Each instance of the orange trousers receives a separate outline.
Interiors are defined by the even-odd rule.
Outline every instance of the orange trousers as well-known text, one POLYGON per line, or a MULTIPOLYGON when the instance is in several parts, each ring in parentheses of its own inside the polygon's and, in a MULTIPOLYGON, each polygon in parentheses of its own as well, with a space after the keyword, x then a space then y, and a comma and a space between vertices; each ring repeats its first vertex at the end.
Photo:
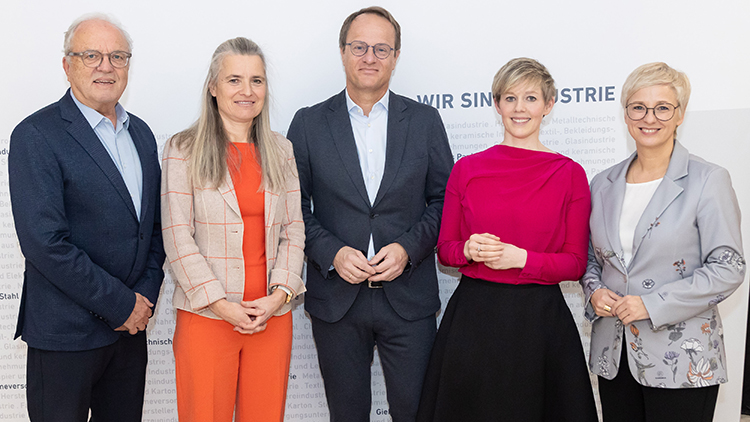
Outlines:
POLYGON ((265 331, 250 335, 235 332, 232 325, 222 320, 215 320, 178 309, 173 344, 176 368, 176 386, 179 422, 231 422, 234 413, 236 422, 252 422, 283 421, 292 342, 292 314, 270 317, 265 331))

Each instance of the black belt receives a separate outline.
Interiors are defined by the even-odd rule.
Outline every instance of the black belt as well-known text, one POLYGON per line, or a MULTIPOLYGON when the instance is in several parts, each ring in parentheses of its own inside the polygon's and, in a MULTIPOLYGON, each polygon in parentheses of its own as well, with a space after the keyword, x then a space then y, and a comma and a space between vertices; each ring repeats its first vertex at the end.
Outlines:
POLYGON ((369 281, 368 279, 367 284, 368 288, 375 289, 383 288, 383 282, 381 281, 369 281))

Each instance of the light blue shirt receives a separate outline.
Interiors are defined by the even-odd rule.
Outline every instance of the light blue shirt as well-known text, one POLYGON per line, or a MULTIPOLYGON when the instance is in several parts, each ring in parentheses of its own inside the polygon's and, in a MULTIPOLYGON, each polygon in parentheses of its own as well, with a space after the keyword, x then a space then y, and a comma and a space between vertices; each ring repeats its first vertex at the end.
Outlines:
POLYGON ((70 95, 81 112, 100 140, 119 171, 129 192, 139 220, 140 218, 142 195, 142 169, 138 152, 129 133, 129 115, 119 103, 115 107, 117 127, 113 127, 112 121, 95 110, 81 103, 71 91, 70 95))
MULTIPOLYGON (((360 166, 371 206, 374 202, 382 180, 385 166, 387 139, 389 96, 389 91, 374 105, 368 116, 364 115, 362 108, 351 99, 347 90, 346 95, 347 106, 357 150, 360 166)), ((373 238, 371 233, 367 258, 372 258, 375 254, 373 238)))

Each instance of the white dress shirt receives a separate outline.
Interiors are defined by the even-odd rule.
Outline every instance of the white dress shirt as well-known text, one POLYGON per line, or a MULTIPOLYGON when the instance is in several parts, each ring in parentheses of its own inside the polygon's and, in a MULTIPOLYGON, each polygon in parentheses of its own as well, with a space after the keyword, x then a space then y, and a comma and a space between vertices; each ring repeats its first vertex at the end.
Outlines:
MULTIPOLYGON (((359 162, 371 206, 374 202, 384 173, 386 153, 389 97, 389 91, 374 105, 368 116, 364 115, 362 108, 353 101, 347 91, 346 98, 351 124, 358 154, 359 162)), ((375 255, 373 238, 371 233, 367 255, 368 260, 375 255)))
POLYGON ((104 116, 95 110, 81 103, 71 91, 70 95, 81 112, 107 151, 122 177, 132 199, 138 218, 140 218, 142 195, 142 169, 138 152, 128 131, 129 125, 129 116, 119 102, 116 106, 116 127, 114 127, 110 119, 104 116))

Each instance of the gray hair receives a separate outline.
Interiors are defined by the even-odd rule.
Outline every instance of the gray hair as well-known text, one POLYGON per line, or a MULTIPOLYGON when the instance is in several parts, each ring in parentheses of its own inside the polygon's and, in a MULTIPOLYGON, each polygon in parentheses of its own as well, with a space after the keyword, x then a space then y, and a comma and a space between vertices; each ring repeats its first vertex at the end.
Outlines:
POLYGON ((119 30, 123 37, 126 41, 128 46, 128 52, 132 52, 132 40, 130 36, 114 18, 108 15, 100 13, 94 13, 90 14, 87 14, 80 17, 73 22, 65 33, 64 42, 64 52, 65 56, 72 52, 72 40, 78 28, 85 22, 95 20, 103 21, 108 23, 119 30))

